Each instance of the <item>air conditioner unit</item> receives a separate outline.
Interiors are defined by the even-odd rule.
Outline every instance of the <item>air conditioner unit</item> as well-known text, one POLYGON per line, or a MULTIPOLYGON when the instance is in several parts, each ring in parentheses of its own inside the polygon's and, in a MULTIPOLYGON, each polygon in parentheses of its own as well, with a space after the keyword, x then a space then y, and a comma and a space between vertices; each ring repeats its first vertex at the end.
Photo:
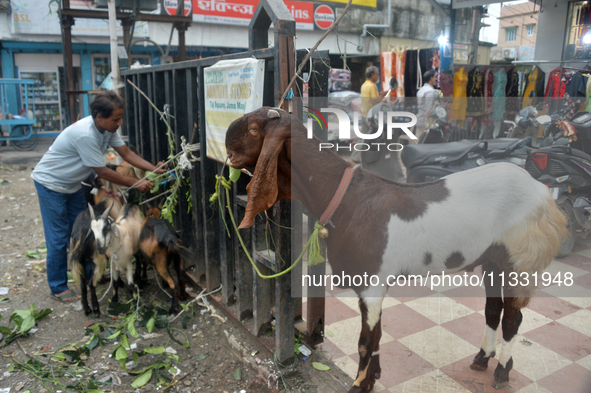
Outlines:
POLYGON ((507 59, 515 59, 516 57, 516 49, 514 48, 505 48, 507 49, 503 49, 503 57, 507 59))

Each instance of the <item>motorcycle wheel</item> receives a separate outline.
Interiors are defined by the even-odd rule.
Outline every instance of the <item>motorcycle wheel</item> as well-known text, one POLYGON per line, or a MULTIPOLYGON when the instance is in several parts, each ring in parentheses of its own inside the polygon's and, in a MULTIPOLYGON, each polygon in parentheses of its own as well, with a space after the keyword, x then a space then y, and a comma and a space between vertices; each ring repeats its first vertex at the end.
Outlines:
POLYGON ((561 243, 557 256, 558 258, 564 257, 570 254, 574 247, 575 241, 575 220, 573 208, 571 203, 569 200, 565 200, 561 203, 558 206, 568 218, 568 226, 569 235, 567 240, 561 243))

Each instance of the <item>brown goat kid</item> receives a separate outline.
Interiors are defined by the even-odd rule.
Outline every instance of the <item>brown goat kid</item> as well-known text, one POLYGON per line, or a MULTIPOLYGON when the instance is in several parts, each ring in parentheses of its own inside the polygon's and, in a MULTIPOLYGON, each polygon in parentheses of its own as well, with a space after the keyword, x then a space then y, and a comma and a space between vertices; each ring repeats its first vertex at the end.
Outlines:
MULTIPOLYGON (((513 164, 491 164, 448 176, 440 180, 419 184, 398 184, 361 169, 355 170, 347 190, 331 219, 334 227, 328 227, 329 235, 326 240, 328 259, 334 275, 376 275, 382 285, 353 287, 359 297, 362 326, 358 347, 360 359, 357 377, 349 392, 370 392, 381 373, 379 354, 382 300, 388 289, 386 283, 389 276, 451 273, 480 266, 497 279, 492 282, 485 280, 486 300, 486 327, 481 349, 475 357, 471 369, 486 370, 489 358, 495 356, 497 329, 502 318, 503 341, 492 385, 497 389, 507 386, 513 362, 511 352, 522 318, 521 308, 526 306, 536 289, 533 285, 501 287, 498 275, 512 272, 530 274, 543 271, 556 255, 561 239, 567 235, 567 220, 557 207, 547 187, 531 178, 527 172, 513 164)), ((269 208, 281 198, 300 200, 314 217, 319 218, 327 209, 349 164, 331 150, 320 150, 318 138, 307 139, 307 129, 297 118, 283 111, 266 107, 247 114, 231 123, 226 135, 227 153, 233 168, 249 170, 254 176, 247 187, 248 199, 246 214, 239 228, 251 227, 256 214, 269 208)))
POLYGON ((173 292, 171 306, 169 312, 170 314, 178 312, 178 304, 180 300, 187 300, 187 295, 185 289, 186 284, 182 278, 183 261, 192 261, 193 257, 191 251, 184 247, 181 241, 173 228, 167 220, 155 217, 160 215, 158 208, 152 208, 147 212, 147 217, 143 222, 140 234, 139 243, 140 251, 142 255, 142 259, 151 263, 173 292), (177 283, 172 279, 169 268, 170 265, 173 265, 177 275, 177 283))

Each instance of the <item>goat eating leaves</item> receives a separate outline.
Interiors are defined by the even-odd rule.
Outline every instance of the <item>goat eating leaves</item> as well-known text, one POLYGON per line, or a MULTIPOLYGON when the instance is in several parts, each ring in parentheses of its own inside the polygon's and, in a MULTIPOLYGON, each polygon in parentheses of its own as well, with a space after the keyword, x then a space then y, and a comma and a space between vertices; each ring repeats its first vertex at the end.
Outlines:
MULTIPOLYGON (((546 186, 532 179, 526 171, 512 164, 493 164, 454 174, 436 181, 420 184, 398 184, 361 169, 355 171, 346 193, 331 220, 333 226, 326 241, 328 259, 334 275, 377 275, 383 284, 389 275, 411 274, 422 275, 473 269, 478 266, 495 275, 512 272, 532 274, 544 270, 555 256, 562 238, 567 235, 567 220, 557 207, 546 186)), ((245 115, 231 123, 226 134, 226 145, 230 166, 255 173, 248 186, 248 200, 245 216, 239 228, 251 227, 257 213, 269 208, 281 198, 300 200, 313 216, 319 218, 327 208, 349 164, 332 151, 319 150, 319 139, 307 139, 307 130, 297 118, 285 112, 265 107, 245 115)), ((499 390, 507 385, 513 363, 511 351, 522 317, 521 309, 527 305, 536 288, 532 286, 499 286, 500 280, 493 285, 485 280, 486 300, 486 327, 482 346, 471 367, 476 370, 486 370, 490 357, 495 357, 496 335, 502 310, 503 343, 492 385, 499 390)), ((359 297, 362 325, 358 348, 360 358, 357 377, 350 391, 357 393, 370 391, 380 376, 379 343, 381 336, 381 307, 388 286, 359 286, 354 288, 359 297)))

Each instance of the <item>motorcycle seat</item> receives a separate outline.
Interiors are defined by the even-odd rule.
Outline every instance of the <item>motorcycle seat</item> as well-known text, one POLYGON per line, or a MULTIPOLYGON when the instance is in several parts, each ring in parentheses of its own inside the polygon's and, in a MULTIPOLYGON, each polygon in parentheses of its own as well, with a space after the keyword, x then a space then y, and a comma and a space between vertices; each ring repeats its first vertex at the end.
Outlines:
POLYGON ((482 142, 477 140, 461 140, 463 141, 445 143, 431 144, 414 144, 405 146, 401 153, 402 160, 406 168, 410 168, 414 166, 422 164, 428 161, 437 162, 437 158, 440 157, 448 159, 455 156, 460 157, 465 154, 468 149, 482 142))
POLYGON ((571 121, 571 123, 575 128, 578 134, 581 134, 582 139, 591 139, 591 113, 580 112, 575 115, 571 121))
POLYGON ((488 147, 487 151, 504 150, 518 140, 517 138, 499 138, 497 139, 489 139, 485 140, 488 142, 488 147))

